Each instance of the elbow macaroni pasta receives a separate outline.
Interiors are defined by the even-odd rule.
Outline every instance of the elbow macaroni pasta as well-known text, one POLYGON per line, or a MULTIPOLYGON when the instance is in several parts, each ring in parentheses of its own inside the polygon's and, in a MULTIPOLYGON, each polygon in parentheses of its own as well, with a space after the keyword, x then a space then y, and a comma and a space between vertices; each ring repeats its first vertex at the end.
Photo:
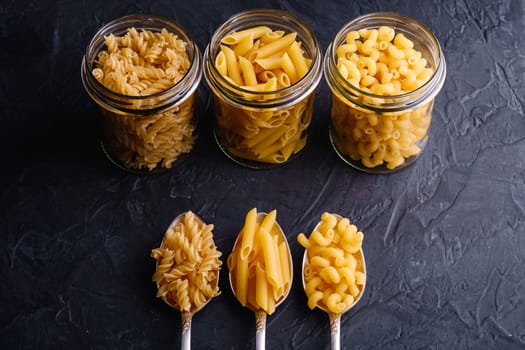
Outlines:
POLYGON ((254 310, 262 310, 268 314, 272 314, 275 310, 276 304, 287 295, 292 283, 292 269, 289 249, 284 237, 280 232, 276 219, 276 210, 270 211, 259 223, 257 219, 257 209, 253 208, 248 213, 235 245, 227 261, 230 273, 232 286, 241 305, 250 307, 254 310))
POLYGON ((219 258, 222 254, 217 248, 213 240, 213 225, 204 223, 190 211, 184 214, 179 224, 168 228, 160 248, 156 248, 151 251, 151 255, 157 262, 157 267, 152 279, 159 285, 157 297, 161 297, 168 301, 170 305, 176 305, 181 312, 190 312, 199 308, 208 300, 220 294, 219 289, 216 285, 220 267, 222 263, 219 258))
MULTIPOLYGON (((186 43, 173 34, 164 29, 159 32, 144 30, 139 31, 132 26, 124 36, 109 35, 105 37, 106 49, 100 52, 92 73, 99 82, 107 88, 117 93, 128 96, 150 96, 164 91, 175 85, 184 75, 191 65, 186 49, 186 43)), ((196 138, 193 118, 195 99, 193 93, 190 97, 176 107, 147 116, 130 114, 119 114, 113 111, 103 110, 103 121, 105 125, 104 143, 108 153, 115 156, 126 168, 151 170, 159 166, 169 168, 180 155, 191 150, 196 138)), ((133 100, 131 105, 140 108, 140 100, 133 100)))
MULTIPOLYGON (((425 140, 430 123, 433 101, 411 110, 398 112, 390 112, 380 114, 354 104, 348 105, 337 96, 332 95, 332 119, 333 141, 340 152, 355 161, 360 161, 365 168, 373 168, 383 165, 388 169, 394 169, 404 164, 407 159, 422 152, 419 144, 425 140)), ((346 36, 346 42, 336 49, 337 68, 341 76, 353 85, 364 91, 379 96, 391 97, 410 92, 422 86, 432 77, 434 70, 429 67, 421 52, 414 49, 414 43, 400 32, 396 33, 392 27, 383 26, 376 29, 367 29, 349 32, 346 36)), ((363 95, 358 98, 363 103, 381 103, 381 98, 363 95)))
MULTIPOLYGON (((305 58, 300 44, 296 39, 298 33, 292 32, 287 34, 283 31, 273 30, 265 26, 258 26, 232 33, 222 38, 220 50, 215 59, 215 67, 226 80, 245 90, 242 97, 247 100, 262 101, 272 99, 280 95, 279 90, 292 86, 306 74, 311 65, 311 60, 305 58)), ((267 110, 261 109, 251 109, 230 105, 215 95, 216 135, 222 147, 233 156, 251 161, 276 164, 285 162, 294 154, 302 150, 306 143, 306 130, 310 124, 312 116, 314 93, 287 108, 267 110)))
POLYGON ((347 218, 341 218, 329 213, 322 213, 321 222, 308 238, 304 233, 300 233, 297 238, 299 243, 306 249, 308 261, 304 268, 305 293, 308 299, 308 305, 310 309, 317 307, 339 315, 350 308, 362 292, 366 279, 363 262, 359 253, 364 236, 347 218))

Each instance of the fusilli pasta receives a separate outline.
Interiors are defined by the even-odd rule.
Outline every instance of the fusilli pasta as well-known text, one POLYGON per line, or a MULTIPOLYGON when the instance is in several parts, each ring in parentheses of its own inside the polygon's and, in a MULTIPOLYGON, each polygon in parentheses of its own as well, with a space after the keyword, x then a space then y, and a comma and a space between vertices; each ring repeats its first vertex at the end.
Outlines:
MULTIPOLYGON (((114 92, 128 96, 151 96, 165 91, 181 80, 189 69, 191 64, 186 48, 187 43, 165 29, 158 32, 129 28, 126 34, 122 36, 108 35, 104 37, 106 48, 98 54, 95 66, 92 71, 93 76, 103 85, 114 92)), ((188 153, 192 148, 196 138, 194 115, 195 93, 178 105, 151 115, 118 113, 103 109, 103 121, 105 125, 104 146, 108 155, 125 168, 153 170, 158 167, 170 168, 182 153, 188 153)), ((132 100, 131 109, 135 106, 140 109, 141 100, 132 100)))
POLYGON ((219 269, 222 264, 219 258, 222 254, 215 245, 212 232, 213 225, 205 225, 192 211, 184 213, 179 223, 168 228, 160 248, 153 249, 151 255, 157 262, 157 267, 152 279, 159 285, 157 296, 166 299, 170 304, 178 307, 181 312, 190 312, 200 308, 207 300, 221 294, 217 285, 219 269))

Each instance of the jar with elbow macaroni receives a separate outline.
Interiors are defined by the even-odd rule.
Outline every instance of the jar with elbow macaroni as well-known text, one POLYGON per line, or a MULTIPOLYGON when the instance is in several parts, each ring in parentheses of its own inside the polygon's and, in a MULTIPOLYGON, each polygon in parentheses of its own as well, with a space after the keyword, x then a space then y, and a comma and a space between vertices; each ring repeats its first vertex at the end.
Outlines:
POLYGON ((258 9, 244 12, 233 16, 220 26, 213 35, 204 55, 204 75, 213 94, 214 99, 215 139, 221 150, 231 159, 241 165, 257 169, 269 168, 286 163, 295 157, 306 145, 313 112, 315 90, 321 78, 322 72, 322 55, 315 36, 308 26, 299 19, 286 12, 272 9, 258 9))
POLYGON ((170 19, 158 16, 137 14, 123 17, 115 20, 102 27, 94 36, 88 46, 82 61, 81 76, 85 89, 89 95, 100 107, 102 119, 102 147, 105 153, 112 162, 123 169, 137 173, 149 173, 169 169, 186 156, 192 149, 197 136, 195 107, 196 93, 202 74, 200 51, 184 28, 170 19))
POLYGON ((412 164, 421 154, 427 143, 435 97, 443 86, 446 74, 446 65, 444 56, 437 39, 427 27, 413 19, 400 14, 383 12, 364 15, 346 24, 337 34, 326 50, 324 64, 324 74, 331 91, 331 112, 330 135, 331 142, 337 154, 348 164, 360 170, 372 173, 390 173, 412 164))

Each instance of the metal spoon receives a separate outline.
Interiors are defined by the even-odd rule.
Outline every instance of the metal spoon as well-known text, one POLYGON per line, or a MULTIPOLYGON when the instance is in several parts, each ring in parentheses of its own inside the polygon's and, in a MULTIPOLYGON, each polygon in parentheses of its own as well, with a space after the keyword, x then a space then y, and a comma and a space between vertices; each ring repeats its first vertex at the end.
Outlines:
MULTIPOLYGON (((328 314, 330 322, 331 344, 331 350, 340 350, 340 330, 341 316, 348 311, 354 306, 356 305, 361 298, 364 292, 366 284, 366 278, 365 283, 362 287, 359 294, 355 299, 353 303, 345 310, 341 313, 334 313, 323 307, 318 305, 317 307, 328 314)), ((306 289, 306 285, 304 275, 305 266, 308 264, 309 260, 307 254, 307 249, 303 255, 302 268, 302 279, 303 289, 306 289)), ((358 251, 358 257, 363 267, 363 271, 366 277, 366 267, 364 255, 362 248, 358 251)), ((317 229, 321 223, 320 221, 316 226, 313 231, 317 229)), ((339 219, 341 218, 341 215, 333 214, 339 219)))
MULTIPOLYGON (((252 308, 248 303, 247 307, 255 313, 256 321, 256 350, 265 350, 265 341, 266 319, 267 315, 265 311, 261 309, 256 309, 252 308)), ((293 279, 293 267, 292 258, 289 246, 285 235, 280 225, 276 222, 277 227, 279 232, 282 236, 287 248, 289 260, 290 270, 290 283, 288 288, 280 299, 276 301, 275 307, 277 308, 286 298, 290 292, 291 286, 293 279)), ((230 287, 232 291, 237 299, 237 294, 232 282, 232 274, 229 270, 229 277, 230 287)), ((263 212, 257 212, 257 222, 260 223, 268 213, 263 212)), ((242 240, 240 239, 241 235, 238 235, 233 248, 235 250, 237 246, 242 240)))
MULTIPOLYGON (((208 298, 204 304, 197 308, 194 308, 193 304, 189 312, 185 312, 181 311, 177 305, 172 303, 167 297, 163 296, 162 295, 162 299, 171 307, 177 310, 181 313, 182 323, 181 350, 191 350, 191 329, 192 317, 205 306, 209 303, 212 298, 208 298)), ((181 214, 176 217, 172 222, 166 231, 167 232, 171 229, 181 224, 181 220, 184 215, 190 211, 181 214)), ((212 272, 215 274, 215 278, 211 281, 213 289, 217 287, 219 279, 219 269, 212 272)), ((194 213, 196 220, 203 224, 204 224, 203 220, 194 213)), ((164 243, 165 239, 163 237, 160 247, 164 249, 164 243)), ((157 283, 157 289, 159 286, 158 281, 157 283)), ((158 266, 158 260, 157 263, 158 266)))

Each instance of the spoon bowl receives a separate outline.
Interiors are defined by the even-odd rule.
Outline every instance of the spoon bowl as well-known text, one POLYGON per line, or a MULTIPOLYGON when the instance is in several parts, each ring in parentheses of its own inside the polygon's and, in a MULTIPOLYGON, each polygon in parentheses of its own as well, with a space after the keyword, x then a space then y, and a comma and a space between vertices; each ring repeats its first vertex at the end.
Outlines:
MULTIPOLYGON (((191 329, 192 317, 206 306, 213 298, 213 296, 206 299, 200 306, 196 307, 194 303, 191 303, 191 307, 189 311, 184 311, 173 301, 165 294, 160 296, 166 304, 180 312, 182 321, 181 350, 190 350, 191 346, 191 329)), ((182 224, 183 217, 187 214, 193 214, 199 225, 205 225, 203 220, 195 214, 189 211, 180 214, 173 220, 166 231, 167 232, 182 224)), ((210 282, 212 290, 217 290, 219 279, 219 269, 214 269, 211 271, 215 277, 210 282)), ((166 248, 166 233, 161 242, 160 247, 162 249, 166 248)), ((156 283, 158 290, 160 287, 158 279, 156 283)), ((158 259, 156 265, 156 271, 159 265, 158 259)))
MULTIPOLYGON (((331 344, 331 350, 340 350, 340 324, 342 315, 350 310, 354 306, 358 303, 362 296, 363 296, 366 284, 366 277, 365 279, 365 283, 360 290, 359 294, 355 298, 352 304, 351 304, 343 311, 339 313, 334 313, 329 310, 321 305, 317 305, 318 308, 328 314, 330 322, 331 344)), ((307 250, 305 249, 302 262, 302 282, 303 288, 306 292, 305 268, 309 262, 309 259, 307 254, 307 250)), ((362 247, 361 247, 358 252, 353 255, 357 255, 357 259, 358 259, 363 268, 363 272, 366 276, 366 266, 365 259, 362 247)), ((315 227, 312 232, 317 230, 322 222, 319 222, 315 227)), ((339 214, 333 214, 338 220, 342 218, 339 214)))
MULTIPOLYGON (((256 350, 265 350, 265 334, 267 313, 262 308, 257 309, 253 307, 248 303, 246 305, 250 310, 254 312, 256 320, 256 350)), ((281 237, 286 246, 288 261, 290 269, 290 282, 281 297, 275 301, 275 307, 277 308, 287 297, 290 291, 293 278, 293 267, 292 258, 288 242, 284 233, 277 221, 276 220, 275 224, 281 237)), ((229 270, 229 281, 232 292, 237 299, 239 299, 233 283, 233 278, 231 270, 229 270)), ((257 223, 261 223, 268 213, 263 212, 257 212, 257 223)), ((237 251, 238 245, 241 244, 242 239, 240 238, 243 236, 239 233, 234 244, 233 251, 237 251)))

